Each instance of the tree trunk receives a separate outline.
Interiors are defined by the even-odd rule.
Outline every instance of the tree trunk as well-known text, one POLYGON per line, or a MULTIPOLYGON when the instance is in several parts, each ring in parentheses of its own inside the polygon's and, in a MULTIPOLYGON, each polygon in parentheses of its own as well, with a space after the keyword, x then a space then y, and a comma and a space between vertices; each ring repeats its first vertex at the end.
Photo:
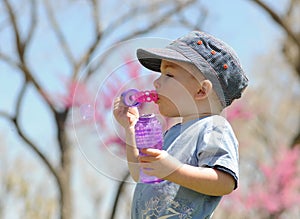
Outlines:
POLYGON ((300 147, 300 129, 297 135, 296 135, 292 142, 291 147, 293 148, 297 146, 300 147))
POLYGON ((61 219, 72 219, 72 201, 71 192, 70 181, 70 177, 63 175, 63 177, 61 177, 61 189, 62 187, 61 196, 61 206, 60 204, 61 219))
POLYGON ((63 165, 60 173, 58 185, 60 198, 59 203, 60 201, 60 219, 72 219, 72 202, 71 183, 71 156, 71 147, 67 147, 68 149, 64 152, 63 156, 70 161, 68 162, 64 166, 63 165))
POLYGON ((58 186, 59 186, 61 195, 60 200, 60 209, 61 219, 72 219, 72 198, 71 187, 72 153, 72 148, 65 130, 66 123, 68 115, 68 109, 67 109, 63 112, 57 113, 56 115, 56 119, 58 131, 58 139, 60 146, 61 151, 60 170, 58 186))
POLYGON ((110 219, 114 219, 120 197, 121 196, 126 183, 126 180, 130 175, 128 171, 127 172, 124 176, 118 187, 118 188, 115 199, 113 209, 112 207, 112 211, 110 219))

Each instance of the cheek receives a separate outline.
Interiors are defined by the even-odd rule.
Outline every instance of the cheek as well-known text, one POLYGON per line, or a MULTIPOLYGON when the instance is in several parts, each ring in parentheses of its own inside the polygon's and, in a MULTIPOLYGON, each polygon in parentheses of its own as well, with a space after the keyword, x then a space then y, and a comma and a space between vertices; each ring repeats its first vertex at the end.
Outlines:
POLYGON ((191 91, 192 90, 190 86, 193 86, 193 84, 183 84, 178 82, 174 80, 173 80, 166 83, 162 84, 165 86, 161 86, 159 90, 159 94, 163 97, 164 101, 168 102, 168 105, 174 105, 178 107, 189 103, 189 102, 194 100, 193 95, 191 91), (169 83, 169 82, 171 82, 173 83, 169 83))
POLYGON ((170 116, 178 116, 182 113, 185 108, 185 107, 187 104, 185 101, 185 99, 180 97, 180 95, 176 94, 178 95, 174 94, 176 95, 169 95, 168 97, 164 97, 164 101, 160 102, 162 103, 160 106, 160 111, 164 112, 168 112, 170 116))
POLYGON ((193 95, 187 90, 182 87, 179 87, 179 89, 173 89, 173 92, 168 93, 166 96, 169 100, 170 101, 175 104, 180 105, 184 104, 188 102, 193 101, 193 95))
POLYGON ((174 80, 168 82, 163 84, 159 90, 161 94, 162 95, 171 100, 172 100, 178 96, 178 95, 182 94, 185 89, 181 84, 174 80))

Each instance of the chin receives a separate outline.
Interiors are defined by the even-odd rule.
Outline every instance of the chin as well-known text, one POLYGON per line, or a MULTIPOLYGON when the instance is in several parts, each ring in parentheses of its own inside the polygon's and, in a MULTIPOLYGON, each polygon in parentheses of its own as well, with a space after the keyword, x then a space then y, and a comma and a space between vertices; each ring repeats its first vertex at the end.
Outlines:
POLYGON ((162 116, 169 117, 178 117, 181 116, 177 113, 175 113, 169 110, 163 109, 160 107, 159 106, 159 111, 162 116))

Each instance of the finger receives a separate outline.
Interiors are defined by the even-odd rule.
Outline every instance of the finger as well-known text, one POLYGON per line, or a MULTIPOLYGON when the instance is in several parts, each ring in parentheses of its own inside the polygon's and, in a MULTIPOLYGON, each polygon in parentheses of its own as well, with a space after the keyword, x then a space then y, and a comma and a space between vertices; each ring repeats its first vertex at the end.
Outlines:
POLYGON ((121 103, 120 99, 121 101, 120 97, 116 97, 114 100, 114 106, 116 106, 120 105, 120 101, 121 103))
POLYGON ((131 116, 132 117, 136 117, 137 119, 138 115, 138 110, 137 109, 133 109, 131 106, 130 108, 128 108, 127 112, 127 116, 130 117, 131 116))
POLYGON ((149 163, 140 163, 140 168, 144 170, 152 170, 151 164, 149 163))
POLYGON ((159 156, 162 152, 162 150, 150 148, 145 148, 141 150, 141 152, 149 156, 159 156))
POLYGON ((143 163, 147 163, 152 162, 158 159, 154 158, 156 157, 148 156, 139 156, 138 158, 139 162, 143 163))
POLYGON ((115 98, 113 106, 113 111, 122 111, 124 109, 124 105, 123 107, 119 97, 117 98, 115 98))
POLYGON ((139 116, 139 112, 137 107, 129 107, 128 109, 128 113, 138 118, 139 116))

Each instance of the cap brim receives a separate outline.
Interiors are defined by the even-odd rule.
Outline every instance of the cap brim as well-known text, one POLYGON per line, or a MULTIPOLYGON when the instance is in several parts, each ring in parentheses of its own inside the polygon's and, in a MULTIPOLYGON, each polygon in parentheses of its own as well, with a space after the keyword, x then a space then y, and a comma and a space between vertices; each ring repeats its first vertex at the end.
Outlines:
POLYGON ((164 48, 154 48, 152 49, 138 49, 137 52, 137 57, 140 63, 145 67, 153 71, 160 72, 160 68, 161 62, 162 59, 172 61, 191 62, 190 60, 180 53, 172 49, 164 48))

